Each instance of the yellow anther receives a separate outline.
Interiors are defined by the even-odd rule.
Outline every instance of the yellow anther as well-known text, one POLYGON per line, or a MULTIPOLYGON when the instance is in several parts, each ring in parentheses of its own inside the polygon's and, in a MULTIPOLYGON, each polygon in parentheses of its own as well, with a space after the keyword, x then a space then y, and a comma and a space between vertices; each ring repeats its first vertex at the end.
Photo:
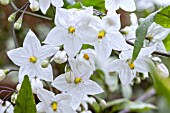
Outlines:
POLYGON ((36 63, 37 59, 37 58, 33 56, 29 58, 29 62, 36 63))
POLYGON ((76 83, 74 84, 78 84, 81 83, 82 79, 83 78, 75 78, 74 82, 76 83))
POLYGON ((75 28, 71 26, 71 28, 70 26, 68 30, 70 34, 71 32, 72 34, 75 33, 75 28))
POLYGON ((89 58, 88 54, 84 54, 84 57, 83 55, 84 59, 89 60, 89 58))
POLYGON ((135 66, 134 63, 129 62, 128 64, 130 68, 130 69, 134 69, 135 66))
POLYGON ((101 39, 105 37, 106 32, 103 30, 98 33, 98 38, 101 39))
POLYGON ((54 112, 57 111, 58 107, 58 103, 57 102, 53 102, 52 101, 51 106, 54 112))

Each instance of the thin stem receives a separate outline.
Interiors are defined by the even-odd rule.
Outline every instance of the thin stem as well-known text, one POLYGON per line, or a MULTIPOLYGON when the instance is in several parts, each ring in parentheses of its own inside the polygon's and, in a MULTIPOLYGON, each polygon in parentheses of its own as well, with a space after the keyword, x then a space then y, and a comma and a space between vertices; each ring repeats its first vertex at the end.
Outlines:
MULTIPOLYGON (((155 95, 156 93, 156 92, 153 88, 151 89, 150 90, 140 97, 135 100, 137 101, 141 101, 142 102, 155 95)), ((121 111, 118 113, 126 113, 130 112, 130 109, 126 108, 121 111)))
POLYGON ((15 90, 11 88, 6 86, 0 86, 0 88, 6 89, 14 91, 15 90))
MULTIPOLYGON (((51 21, 54 19, 44 16, 33 13, 25 11, 25 15, 26 14, 29 15, 40 18, 45 19, 51 21)), ((11 6, 15 9, 14 10, 18 11, 18 9, 20 13, 23 13, 24 11, 23 10, 19 10, 13 2, 11 2, 11 6)))
POLYGON ((19 46, 18 40, 17 40, 15 31, 14 26, 14 22, 12 22, 11 25, 12 32, 13 38, 15 45, 16 48, 20 47, 19 46))
MULTIPOLYGON (((159 51, 155 51, 151 54, 159 55, 167 57, 170 57, 170 54, 159 51)), ((129 44, 129 45, 134 46, 134 43, 128 40, 125 41, 129 44)))

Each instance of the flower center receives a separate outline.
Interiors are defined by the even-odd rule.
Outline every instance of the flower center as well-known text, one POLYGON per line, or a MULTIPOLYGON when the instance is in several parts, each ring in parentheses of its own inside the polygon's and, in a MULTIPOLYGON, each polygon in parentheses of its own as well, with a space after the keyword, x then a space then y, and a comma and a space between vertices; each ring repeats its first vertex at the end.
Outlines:
POLYGON ((130 68, 130 69, 134 69, 135 66, 134 63, 129 62, 128 64, 130 68))
POLYGON ((74 82, 76 83, 74 84, 78 84, 82 82, 82 78, 75 78, 74 82))
POLYGON ((101 39, 105 37, 106 32, 103 30, 99 32, 98 35, 98 39, 101 39))
POLYGON ((37 59, 37 58, 33 56, 29 58, 29 62, 36 63, 37 59))
POLYGON ((89 60, 89 58, 88 54, 84 54, 84 57, 83 55, 84 59, 89 60))
POLYGON ((75 28, 71 26, 72 27, 69 27, 68 31, 70 31, 68 32, 72 34, 75 33, 75 28))
POLYGON ((57 102, 53 102, 52 101, 51 106, 53 110, 53 111, 57 111, 58 107, 58 103, 57 102))

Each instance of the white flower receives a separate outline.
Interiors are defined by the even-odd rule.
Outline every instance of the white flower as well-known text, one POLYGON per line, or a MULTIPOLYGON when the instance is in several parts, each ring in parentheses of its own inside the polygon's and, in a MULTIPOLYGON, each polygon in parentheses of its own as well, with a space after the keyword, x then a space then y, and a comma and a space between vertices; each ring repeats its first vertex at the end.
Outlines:
POLYGON ((151 12, 155 10, 155 5, 154 1, 156 0, 135 0, 137 11, 141 11, 145 10, 149 12, 151 12))
POLYGON ((119 31, 120 27, 120 15, 119 15, 114 12, 108 12, 106 16, 101 19, 98 17, 94 16, 90 24, 90 25, 97 31, 92 33, 95 34, 96 38, 96 40, 94 46, 96 52, 100 61, 105 61, 110 55, 112 51, 112 49, 121 51, 122 50, 127 50, 128 48, 128 46, 123 37, 119 31))
POLYGON ((69 61, 70 67, 71 65, 72 72, 68 72, 59 76, 52 82, 52 86, 53 86, 59 90, 68 94, 72 96, 72 100, 71 105, 73 108, 73 109, 77 109, 80 104, 82 101, 84 96, 90 94, 88 95, 93 95, 98 94, 103 92, 102 88, 96 83, 89 79, 92 73, 85 69, 87 67, 82 68, 80 72, 79 66, 81 67, 78 61, 74 59, 70 59, 69 61), (66 75, 67 77, 69 73, 71 77, 72 76, 69 82, 66 79, 66 75))
POLYGON ((14 109, 13 105, 9 102, 8 101, 2 102, 4 101, 0 100, 0 104, 1 102, 0 107, 0 113, 14 113, 14 109))
POLYGON ((71 96, 66 94, 60 94, 54 95, 54 93, 45 89, 39 89, 37 93, 37 96, 41 102, 38 103, 36 107, 37 108, 37 112, 40 113, 44 112, 47 113, 76 113, 72 108, 70 105, 71 100, 71 96))
POLYGON ((118 9, 119 9, 119 7, 126 11, 127 11, 131 12, 136 10, 136 8, 134 0, 105 0, 105 6, 107 10, 111 10, 112 11, 113 10, 114 11, 118 9))
POLYGON ((77 55, 82 46, 82 44, 84 44, 88 42, 94 42, 95 38, 93 31, 95 30, 88 26, 91 18, 93 14, 93 9, 94 8, 90 7, 84 10, 70 9, 69 10, 63 9, 61 8, 57 10, 57 15, 55 19, 55 22, 57 26, 50 31, 46 39, 45 39, 44 43, 49 44, 56 46, 59 46, 64 44, 64 49, 68 55, 69 57, 73 57, 77 55))
POLYGON ((119 73, 119 77, 122 84, 124 85, 128 85, 136 76, 136 72, 140 72, 143 73, 148 72, 150 71, 149 66, 149 65, 151 62, 150 58, 147 56, 151 55, 156 48, 156 45, 153 46, 145 48, 142 48, 139 54, 137 59, 132 63, 131 61, 132 55, 132 50, 122 51, 119 57, 121 58, 119 59, 118 59, 112 62, 112 64, 107 69, 111 72, 115 71, 119 73))
MULTIPOLYGON (((40 7, 41 10, 45 15, 47 11, 50 6, 50 4, 51 4, 57 8, 59 8, 63 6, 64 4, 63 0, 39 0, 37 1, 37 0, 29 0, 30 4, 31 2, 30 7, 31 7, 35 5, 36 5, 36 7, 38 7, 38 5, 37 4, 38 2, 39 1, 39 7, 40 7), (37 2, 36 4, 35 2, 36 2, 37 2)), ((35 8, 37 9, 39 8, 35 8)), ((34 10, 36 11, 38 10, 34 10)))
POLYGON ((147 34, 147 36, 145 37, 147 37, 149 41, 145 41, 145 46, 152 46, 153 44, 157 44, 157 45, 156 49, 160 51, 166 52, 165 46, 164 45, 162 41, 163 40, 167 37, 170 32, 170 29, 164 28, 158 24, 154 23, 149 27, 147 34))
POLYGON ((42 68, 41 65, 42 61, 48 57, 52 56, 56 51, 56 49, 48 45, 41 46, 41 45, 38 39, 34 33, 30 30, 27 34, 25 39, 23 43, 23 47, 20 47, 16 49, 11 50, 7 52, 8 56, 16 65, 20 66, 19 73, 19 81, 22 82, 24 76, 27 75, 29 76, 30 80, 36 76, 37 77, 40 79, 42 79, 48 81, 53 81, 52 68, 50 64, 47 68, 42 68))
POLYGON ((85 50, 81 50, 80 54, 77 55, 76 59, 80 61, 80 62, 84 62, 84 64, 88 67, 93 70, 95 70, 95 62, 94 62, 97 56, 97 53, 92 49, 87 49, 85 50))
POLYGON ((56 63, 61 64, 67 61, 67 58, 66 51, 62 50, 64 51, 60 51, 60 50, 54 55, 55 56, 51 59, 54 60, 56 63))
POLYGON ((38 90, 43 88, 43 84, 42 81, 41 81, 37 78, 35 78, 31 80, 32 93, 33 91, 34 95, 35 93, 36 95, 38 90))
POLYGON ((38 11, 39 9, 39 5, 38 1, 36 1, 34 0, 30 5, 30 9, 33 11, 38 11))

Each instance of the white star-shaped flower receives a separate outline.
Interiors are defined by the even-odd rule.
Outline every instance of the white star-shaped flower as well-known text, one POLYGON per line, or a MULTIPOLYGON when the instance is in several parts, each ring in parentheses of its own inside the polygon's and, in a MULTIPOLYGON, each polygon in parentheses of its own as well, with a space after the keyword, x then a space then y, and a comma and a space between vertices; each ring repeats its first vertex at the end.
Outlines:
POLYGON ((52 56, 56 51, 57 50, 53 47, 48 45, 41 46, 40 42, 34 33, 30 30, 27 34, 25 39, 23 43, 23 47, 20 47, 16 49, 11 50, 7 52, 9 58, 18 66, 20 66, 19 73, 19 80, 21 83, 25 75, 28 75, 30 79, 30 80, 35 77, 37 77, 40 79, 48 81, 52 81, 53 79, 52 68, 50 64, 47 68, 42 68, 41 65, 42 61, 48 57, 52 56))
POLYGON ((167 37, 170 32, 170 29, 166 28, 164 28, 158 24, 154 23, 149 27, 147 34, 147 40, 145 40, 145 46, 154 46, 152 45, 157 44, 157 48, 156 48, 158 51, 167 52, 165 47, 162 41, 163 40, 167 37))
POLYGON ((37 96, 41 102, 38 103, 36 107, 37 108, 37 112, 40 113, 44 112, 47 113, 76 113, 76 111, 72 109, 72 107, 70 105, 71 100, 71 96, 66 94, 60 94, 54 95, 54 93, 45 89, 39 89, 37 92, 37 96))
POLYGON ((115 11, 115 10, 119 9, 119 7, 124 10, 130 12, 137 10, 136 9, 135 3, 134 0, 105 0, 105 6, 107 10, 115 11))
POLYGON ((49 44, 56 46, 59 46, 64 44, 64 49, 68 55, 69 57, 73 57, 77 55, 77 54, 80 50, 83 44, 90 42, 94 42, 95 38, 94 33, 94 29, 88 26, 91 18, 93 14, 93 9, 94 8, 90 7, 84 10, 70 9, 69 10, 63 9, 61 8, 57 10, 57 15, 55 19, 55 22, 57 26, 50 31, 47 37, 44 42, 44 43, 49 44))
POLYGON ((77 109, 80 104, 82 101, 84 96, 87 95, 93 95, 98 94, 103 92, 102 88, 96 83, 89 79, 92 73, 87 70, 89 70, 86 66, 80 70, 79 68, 79 64, 80 65, 78 61, 74 59, 70 59, 69 61, 70 67, 71 65, 72 72, 68 72, 64 74, 62 74, 55 79, 52 83, 53 86, 64 93, 64 92, 71 95, 72 96, 72 100, 71 104, 74 109, 77 109))
POLYGON ((128 46, 124 38, 119 31, 121 25, 120 24, 120 15, 116 14, 116 12, 108 12, 106 16, 101 19, 98 17, 96 17, 94 16, 90 24, 90 26, 92 26, 96 31, 92 33, 95 34, 96 38, 96 40, 94 44, 94 47, 100 61, 105 61, 110 55, 112 51, 112 49, 120 51, 123 50, 127 50, 128 48, 128 46))
POLYGON ((111 72, 114 72, 115 71, 119 73, 119 77, 122 84, 124 85, 128 85, 136 76, 136 72, 140 72, 143 73, 148 72, 150 71, 149 64, 150 62, 151 64, 151 61, 149 57, 148 56, 152 54, 156 49, 156 45, 153 45, 153 46, 145 48, 142 48, 139 54, 137 59, 132 63, 131 64, 132 52, 134 51, 130 50, 122 51, 119 57, 120 57, 120 59, 114 60, 107 69, 108 70, 111 72))

